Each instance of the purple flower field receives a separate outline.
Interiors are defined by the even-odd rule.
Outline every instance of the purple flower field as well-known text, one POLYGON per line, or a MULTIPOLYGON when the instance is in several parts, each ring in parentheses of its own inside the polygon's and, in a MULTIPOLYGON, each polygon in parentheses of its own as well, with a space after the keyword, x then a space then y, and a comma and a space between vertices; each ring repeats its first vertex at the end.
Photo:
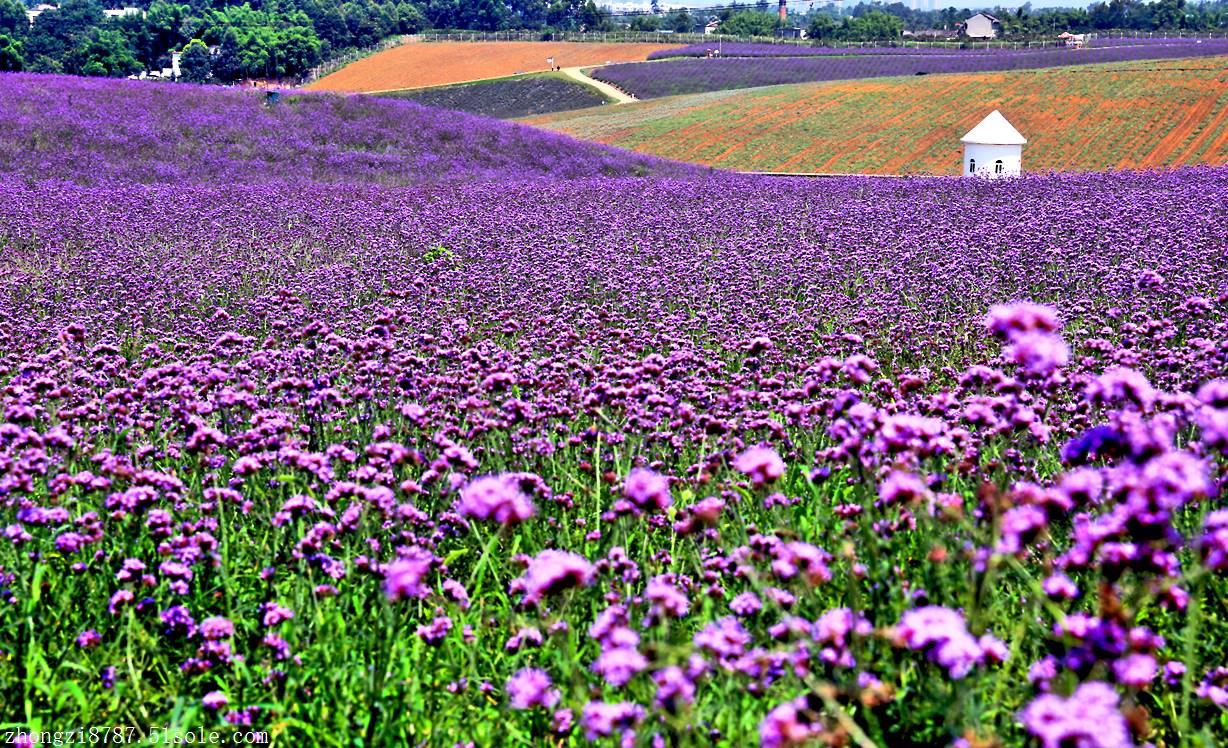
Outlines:
MULTIPOLYGON (((651 53, 647 59, 652 60, 691 57, 706 58, 709 52, 719 48, 723 57, 797 57, 867 55, 873 56, 890 55, 915 56, 988 55, 1016 54, 1021 52, 1070 51, 1059 41, 1033 42, 1031 47, 1015 48, 997 43, 988 47, 971 42, 967 48, 960 49, 958 40, 946 43, 923 43, 907 42, 899 46, 812 46, 808 44, 725 41, 715 41, 697 43, 651 53)), ((1134 46, 1146 46, 1158 48, 1173 47, 1184 50, 1191 45, 1198 45, 1200 40, 1175 37, 1106 37, 1090 40, 1086 45, 1100 48, 1134 46)), ((1204 39, 1201 43, 1214 43, 1220 40, 1204 39)))
POLYGON ((572 139, 517 125, 500 125, 466 114, 429 108, 407 101, 324 94, 298 95, 268 107, 257 92, 182 84, 171 88, 154 83, 26 74, 0 74, 0 146, 0 171, 80 182, 134 181, 144 183, 283 183, 293 181, 377 183, 392 186, 479 179, 499 179, 513 172, 527 179, 693 173, 693 168, 645 156, 578 142, 572 139))
MULTIPOLYGON (((936 55, 1005 54, 1015 52, 1011 49, 978 47, 960 49, 957 41, 948 46, 817 46, 782 43, 777 44, 762 42, 713 41, 704 43, 698 43, 654 52, 648 55, 648 60, 660 60, 691 57, 706 58, 709 52, 719 48, 722 56, 726 58, 739 57, 760 58, 838 56, 860 55, 881 56, 886 55, 921 56, 936 55)), ((1032 51, 1042 51, 1038 44, 1032 51)))
MULTIPOLYGON (((1228 53, 1228 39, 1171 40, 1167 42, 1078 49, 1059 48, 1035 50, 965 50, 923 51, 904 49, 892 54, 881 54, 892 50, 829 50, 825 55, 784 57, 749 55, 738 57, 727 51, 721 59, 673 59, 644 63, 618 64, 595 69, 592 75, 642 99, 684 94, 782 84, 910 75, 1021 70, 1086 64, 1223 55, 1228 53)), ((746 45, 752 47, 773 45, 746 45)))
MULTIPOLYGON (((139 129, 121 126, 111 147, 130 155, 131 180, 85 136, 58 135, 75 152, 50 159, 48 179, 12 166, 0 178, 0 726, 27 735, 101 724, 178 737, 190 730, 265 731, 281 745, 1101 746, 1205 745, 1228 730, 1228 507, 1228 168, 977 180, 776 179, 710 175, 536 179, 541 163, 473 167, 467 179, 410 186, 287 160, 272 179, 240 155, 208 157, 191 127, 169 149, 139 150, 139 129), (147 185, 197 159, 217 177, 147 185), (104 164, 97 184, 63 170, 94 157, 104 164)), ((186 122, 235 103, 231 94, 160 88, 186 122)), ((341 130, 356 102, 311 97, 315 128, 341 130)), ((483 142, 504 126, 466 117, 468 142, 483 142)), ((442 120, 444 114, 397 104, 394 110, 442 120)), ((144 88, 118 85, 109 102, 144 88)), ((287 150, 304 136, 284 129, 287 150)))

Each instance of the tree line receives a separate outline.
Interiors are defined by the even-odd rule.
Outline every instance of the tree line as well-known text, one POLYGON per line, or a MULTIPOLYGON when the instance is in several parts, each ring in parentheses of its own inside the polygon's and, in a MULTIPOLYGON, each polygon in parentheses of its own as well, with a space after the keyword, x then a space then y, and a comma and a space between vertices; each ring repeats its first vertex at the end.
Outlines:
MULTIPOLYGON (((1194 3, 1183 0, 1157 0, 1145 3, 1140 0, 1112 0, 1094 3, 1084 8, 1055 8, 1035 9, 1027 2, 1013 9, 999 8, 986 10, 1001 22, 1000 36, 1020 39, 1049 37, 1063 31, 1082 33, 1103 31, 1146 32, 1197 31, 1228 31, 1228 0, 1194 3)), ((972 11, 951 7, 929 11, 912 9, 900 1, 884 5, 861 2, 841 18, 826 12, 815 12, 807 19, 811 36, 817 38, 857 38, 858 32, 879 32, 878 39, 897 37, 904 28, 918 32, 928 30, 954 30, 957 24, 971 15, 972 11), (899 23, 888 28, 881 19, 867 28, 857 28, 856 20, 880 14, 898 19, 899 23)))
MULTIPOLYGON (((637 30, 670 30, 678 32, 696 30, 710 17, 718 20, 717 33, 734 36, 775 36, 784 28, 804 28, 811 39, 850 41, 888 40, 899 38, 906 28, 915 32, 955 31, 958 24, 975 12, 953 7, 931 10, 914 9, 901 2, 887 4, 862 2, 843 11, 830 7, 822 7, 803 14, 790 13, 783 24, 771 3, 761 0, 752 5, 735 2, 697 20, 688 11, 675 11, 659 15, 638 15, 628 18, 628 27, 637 30)), ((1097 2, 1084 8, 1033 9, 1028 2, 1015 9, 995 8, 987 11, 1001 22, 1000 34, 1014 38, 1040 38, 1064 31, 1079 33, 1109 30, 1143 32, 1228 30, 1228 0, 1194 3, 1183 0, 1158 0, 1151 2, 1136 0, 1112 0, 1097 2)))
POLYGON ((389 36, 415 33, 429 29, 493 31, 507 29, 595 30, 609 25, 610 13, 589 0, 246 0, 240 3, 233 0, 139 0, 127 6, 138 11, 124 15, 107 15, 104 10, 121 5, 93 0, 62 0, 56 8, 40 11, 31 25, 26 13, 41 0, 0 0, 0 69, 119 77, 170 68, 172 52, 182 52, 179 69, 187 80, 228 83, 249 78, 294 78, 302 75, 323 60, 375 45, 389 36))
MULTIPOLYGON (((106 76, 124 76, 171 67, 171 53, 181 52, 180 72, 187 80, 229 83, 248 78, 291 78, 300 76, 325 59, 372 46, 392 35, 432 30, 653 31, 695 32, 715 17, 721 33, 736 36, 772 36, 783 25, 769 3, 731 4, 711 13, 680 8, 664 9, 654 0, 651 13, 619 17, 593 0, 297 0, 137 0, 126 15, 104 14, 119 1, 63 0, 56 8, 42 10, 31 25, 24 0, 0 0, 0 70, 24 70, 106 76)), ((1107 0, 1083 8, 994 10, 1006 37, 1038 37, 1062 30, 1079 32, 1114 29, 1128 31, 1206 30, 1228 28, 1228 0, 1194 3, 1183 0, 1107 0)), ((812 39, 865 40, 898 38, 903 30, 951 29, 971 12, 951 7, 932 11, 915 10, 899 2, 888 4, 862 2, 843 12, 827 7, 789 16, 784 26, 805 28, 812 39)))

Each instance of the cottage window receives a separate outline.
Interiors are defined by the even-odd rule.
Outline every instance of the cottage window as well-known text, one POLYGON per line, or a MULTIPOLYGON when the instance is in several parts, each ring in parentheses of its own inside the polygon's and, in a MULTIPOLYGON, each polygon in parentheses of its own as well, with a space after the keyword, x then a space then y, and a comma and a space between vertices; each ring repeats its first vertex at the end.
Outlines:
POLYGON ((1000 159, 995 161, 994 170, 996 174, 1002 174, 1004 167, 1003 161, 1000 159))
POLYGON ((976 163, 975 159, 970 159, 969 164, 969 173, 975 173, 976 169, 976 163))

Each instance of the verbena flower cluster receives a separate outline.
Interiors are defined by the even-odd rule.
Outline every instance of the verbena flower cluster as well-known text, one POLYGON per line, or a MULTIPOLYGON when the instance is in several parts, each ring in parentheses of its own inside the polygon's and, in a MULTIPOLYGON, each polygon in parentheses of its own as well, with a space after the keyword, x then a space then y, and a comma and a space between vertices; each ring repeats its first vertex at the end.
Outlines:
MULTIPOLYGON (((482 745, 633 744, 1141 746, 1223 734, 1228 697, 1228 508, 1224 504, 1228 404, 1228 169, 1024 178, 1012 182, 626 178, 529 181, 516 169, 504 179, 402 189, 329 179, 239 180, 250 165, 209 167, 233 184, 140 185, 113 180, 114 160, 84 185, 34 179, 18 164, 0 179, 0 695, 4 718, 25 725, 161 723, 270 729, 294 744, 482 745)), ((134 179, 176 158, 118 128, 116 152, 133 154, 134 179)), ((93 150, 46 157, 51 178, 93 150)), ((310 98, 318 116, 357 105, 310 98)))

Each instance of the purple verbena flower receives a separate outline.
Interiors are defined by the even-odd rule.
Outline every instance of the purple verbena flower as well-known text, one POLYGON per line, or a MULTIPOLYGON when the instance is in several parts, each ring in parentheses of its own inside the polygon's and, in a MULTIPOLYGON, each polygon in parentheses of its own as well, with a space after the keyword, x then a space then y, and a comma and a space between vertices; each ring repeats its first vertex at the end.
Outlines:
POLYGON ((537 707, 552 708, 558 703, 560 697, 559 692, 555 689, 549 676, 544 670, 533 668, 525 668, 516 672, 507 682, 505 688, 512 709, 525 710, 537 707))
POLYGON ((385 569, 384 592, 389 600, 396 601, 412 598, 425 598, 430 592, 430 588, 423 583, 431 569, 434 561, 433 554, 420 548, 415 547, 405 554, 388 564, 385 569))
POLYGON ((520 477, 515 475, 482 476, 462 488, 459 506, 460 514, 479 520, 492 520, 503 525, 510 525, 522 522, 532 517, 535 511, 533 503, 520 489, 520 477))
POLYGON ((985 318, 985 326, 994 334, 1005 339, 1012 340, 1025 333, 1054 333, 1060 326, 1057 311, 1051 307, 1026 301, 1019 301, 1006 304, 999 304, 991 307, 985 318))
POLYGON ((1068 700, 1054 694, 1045 694, 1036 698, 1020 712, 1019 719, 1024 728, 1039 741, 1043 748, 1066 748, 1071 745, 1089 748, 1129 748, 1134 745, 1126 719, 1118 710, 1119 697, 1112 687, 1104 683, 1093 681, 1080 685, 1068 700))
POLYGON ((550 549, 543 551, 529 561, 525 574, 511 583, 512 592, 524 592, 521 602, 524 605, 534 605, 540 602, 548 595, 555 594, 574 587, 586 587, 593 582, 596 571, 593 565, 581 556, 569 552, 550 549))
POLYGON ((642 706, 630 702, 610 703, 599 701, 593 701, 586 704, 582 712, 581 720, 587 740, 592 741, 618 733, 628 733, 643 719, 645 712, 642 706))
POLYGON ((651 470, 641 468, 637 468, 630 471, 623 484, 623 495, 634 505, 638 508, 645 511, 663 511, 672 504, 668 478, 651 470))
POLYGON ((733 467, 750 478, 752 483, 756 486, 760 486, 777 481, 782 477, 785 471, 785 464, 775 450, 766 446, 755 446, 744 451, 733 461, 733 467))

